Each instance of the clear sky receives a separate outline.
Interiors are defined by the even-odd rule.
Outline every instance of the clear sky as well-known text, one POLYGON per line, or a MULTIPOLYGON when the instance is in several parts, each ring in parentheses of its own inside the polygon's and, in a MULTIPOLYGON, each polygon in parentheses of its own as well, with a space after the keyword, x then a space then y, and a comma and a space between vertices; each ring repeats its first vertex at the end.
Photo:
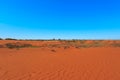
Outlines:
POLYGON ((13 38, 30 39, 51 39, 55 38, 68 39, 120 39, 120 0, 0 0, 0 37, 4 38, 9 37, 13 38))

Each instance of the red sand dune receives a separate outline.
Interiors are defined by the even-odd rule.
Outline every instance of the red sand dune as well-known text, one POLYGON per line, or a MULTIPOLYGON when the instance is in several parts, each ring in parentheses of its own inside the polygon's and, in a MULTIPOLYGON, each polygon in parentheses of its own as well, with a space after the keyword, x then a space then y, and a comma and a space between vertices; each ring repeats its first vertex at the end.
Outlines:
MULTIPOLYGON (((120 48, 108 47, 110 48, 105 47, 101 48, 102 47, 94 48, 75 48, 71 47, 67 49, 62 48, 50 48, 44 47, 42 48, 23 48, 18 50, 16 49, 0 48, 0 80, 120 80, 120 48)), ((32 42, 33 45, 34 42, 32 42)), ((38 43, 39 44, 41 44, 42 43, 38 43)), ((37 44, 37 42, 35 43, 36 44, 37 44)))

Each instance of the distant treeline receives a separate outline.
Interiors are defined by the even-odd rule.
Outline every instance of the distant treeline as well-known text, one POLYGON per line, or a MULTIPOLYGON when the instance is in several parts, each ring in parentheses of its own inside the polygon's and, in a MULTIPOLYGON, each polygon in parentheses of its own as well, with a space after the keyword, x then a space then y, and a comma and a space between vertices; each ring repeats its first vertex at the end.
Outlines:
MULTIPOLYGON (((73 42, 76 42, 76 41, 87 41, 90 40, 90 41, 107 41, 107 40, 101 39, 101 40, 100 39, 98 40, 96 39, 96 40, 95 39, 55 39, 54 37, 53 39, 15 39, 15 38, 5 38, 6 39, 0 38, 0 40, 20 40, 21 42, 22 40, 27 40, 27 41, 73 41, 73 42)), ((115 40, 113 39, 112 41, 118 41, 118 40, 115 40)), ((109 40, 109 39, 108 39, 109 40)), ((111 41, 111 40, 110 40, 111 41)), ((119 41, 120 41, 120 40, 119 41)))
POLYGON ((4 38, 6 39, 0 38, 0 40, 16 40, 18 39, 8 38, 4 38))
POLYGON ((4 38, 0 38, 0 40, 21 40, 34 41, 51 41, 60 40, 58 41, 62 40, 66 40, 64 39, 53 39, 55 38, 51 39, 20 39, 8 38, 2 39, 4 38))

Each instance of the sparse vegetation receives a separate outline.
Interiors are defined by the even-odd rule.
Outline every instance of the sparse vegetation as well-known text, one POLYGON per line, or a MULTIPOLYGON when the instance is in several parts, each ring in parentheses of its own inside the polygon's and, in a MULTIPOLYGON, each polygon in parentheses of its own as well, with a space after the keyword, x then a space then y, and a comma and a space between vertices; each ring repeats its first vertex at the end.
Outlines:
POLYGON ((6 43, 5 45, 6 47, 11 49, 14 48, 19 48, 19 46, 15 44, 10 43, 6 43))
POLYGON ((80 40, 80 44, 85 44, 86 40, 80 40))
POLYGON ((111 45, 114 47, 120 47, 120 44, 115 43, 111 45))
POLYGON ((6 47, 11 49, 16 48, 16 49, 28 47, 32 47, 32 45, 31 44, 27 44, 15 43, 6 43, 5 45, 6 47))
MULTIPOLYGON (((4 39, 6 40, 15 40, 15 42, 13 42, 10 41, 10 43, 2 44, 0 44, 0 48, 6 48, 4 47, 12 49, 15 48, 19 49, 20 48, 30 47, 33 48, 39 48, 37 47, 42 48, 42 47, 55 48, 62 48, 67 49, 71 47, 77 48, 80 49, 78 48, 83 48, 98 47, 120 47, 120 41, 118 40, 112 40, 114 41, 110 40, 112 41, 108 40, 79 40, 75 39, 71 40, 65 40, 57 39, 59 40, 54 39, 46 40, 37 40, 40 41, 48 41, 48 43, 45 43, 40 45, 36 45, 36 47, 34 44, 34 46, 30 44, 23 43, 22 41, 31 41, 29 40, 24 40, 20 41, 17 39, 8 38, 4 39), (55 45, 54 43, 55 41, 55 45), (59 43, 56 43, 57 42, 59 43)), ((52 50, 50 51, 54 52, 56 51, 52 50)), ((33 41, 38 41, 36 40, 30 40, 33 41)), ((0 38, 1 41, 3 39, 1 38, 0 38)))

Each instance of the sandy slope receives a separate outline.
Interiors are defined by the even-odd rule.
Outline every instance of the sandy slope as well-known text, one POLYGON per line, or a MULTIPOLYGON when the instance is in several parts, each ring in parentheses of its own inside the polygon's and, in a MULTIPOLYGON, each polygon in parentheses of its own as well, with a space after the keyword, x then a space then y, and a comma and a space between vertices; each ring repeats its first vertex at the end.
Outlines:
POLYGON ((49 48, 24 48, 19 50, 13 49, 2 48, 1 50, 0 48, 0 80, 120 80, 120 48, 83 48, 79 49, 73 48, 66 49, 60 48, 54 48, 55 51, 50 51, 53 49, 49 48))

